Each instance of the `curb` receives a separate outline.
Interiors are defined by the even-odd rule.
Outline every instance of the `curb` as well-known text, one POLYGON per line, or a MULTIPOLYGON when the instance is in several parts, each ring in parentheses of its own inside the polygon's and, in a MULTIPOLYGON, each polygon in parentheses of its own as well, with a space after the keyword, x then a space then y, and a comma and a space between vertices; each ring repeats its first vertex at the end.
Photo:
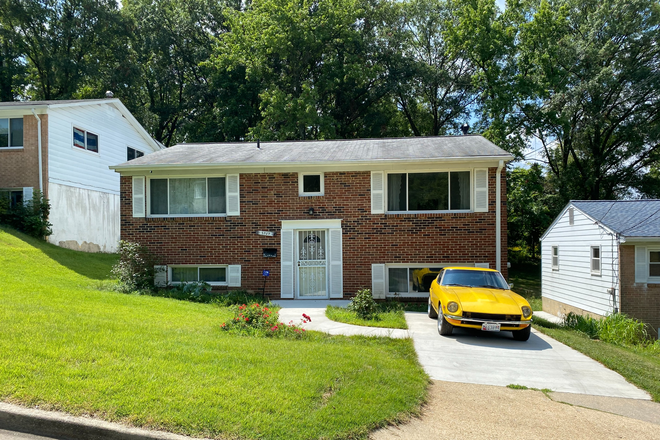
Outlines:
POLYGON ((166 432, 141 429, 91 418, 78 417, 59 412, 55 412, 26 408, 19 406, 0 402, 0 428, 5 430, 14 431, 41 436, 54 437, 63 440, 189 440, 194 438, 166 432))

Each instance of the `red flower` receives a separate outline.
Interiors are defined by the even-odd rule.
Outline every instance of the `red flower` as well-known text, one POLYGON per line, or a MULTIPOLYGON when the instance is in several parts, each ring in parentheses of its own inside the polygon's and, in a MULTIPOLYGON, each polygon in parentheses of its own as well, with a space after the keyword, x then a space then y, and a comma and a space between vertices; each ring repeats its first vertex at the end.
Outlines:
POLYGON ((246 317, 245 320, 247 323, 249 320, 249 318, 246 317))

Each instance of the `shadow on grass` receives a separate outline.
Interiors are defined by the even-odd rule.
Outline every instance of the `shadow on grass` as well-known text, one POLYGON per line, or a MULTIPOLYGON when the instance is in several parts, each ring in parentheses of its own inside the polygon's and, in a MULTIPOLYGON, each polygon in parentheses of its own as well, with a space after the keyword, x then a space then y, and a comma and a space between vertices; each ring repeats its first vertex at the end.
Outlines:
POLYGON ((93 280, 106 280, 110 278, 110 272, 112 267, 118 259, 118 254, 96 253, 90 253, 66 249, 29 236, 3 225, 0 230, 5 232, 11 235, 42 252, 54 261, 78 274, 93 280))

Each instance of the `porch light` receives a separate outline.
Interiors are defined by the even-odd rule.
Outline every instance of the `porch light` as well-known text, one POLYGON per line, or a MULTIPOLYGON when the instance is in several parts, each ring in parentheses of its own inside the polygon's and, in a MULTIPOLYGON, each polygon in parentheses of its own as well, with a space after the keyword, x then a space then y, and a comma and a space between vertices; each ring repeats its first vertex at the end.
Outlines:
POLYGON ((311 207, 309 208, 307 213, 310 215, 314 215, 314 209, 315 208, 311 207))

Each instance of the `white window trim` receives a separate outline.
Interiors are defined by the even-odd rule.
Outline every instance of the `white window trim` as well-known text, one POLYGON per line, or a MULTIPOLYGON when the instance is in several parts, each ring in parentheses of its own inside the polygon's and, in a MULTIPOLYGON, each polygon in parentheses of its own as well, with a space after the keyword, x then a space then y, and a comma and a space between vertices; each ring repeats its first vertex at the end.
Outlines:
POLYGON ((76 151, 81 151, 99 157, 101 150, 101 135, 94 131, 86 129, 84 125, 76 124, 72 124, 70 134, 71 132, 71 139, 70 144, 72 149, 76 151), (80 148, 75 146, 74 129, 82 130, 85 134, 85 148, 80 148), (87 147, 87 132, 97 136, 97 145, 98 151, 90 151, 87 147))
MULTIPOLYGON (((390 171, 384 172, 384 187, 383 191, 384 207, 385 214, 433 214, 456 213, 470 213, 474 212, 474 205, 475 201, 474 192, 474 169, 460 169, 458 170, 430 170, 408 171, 390 171), (470 208, 461 210, 418 210, 392 211, 388 210, 389 202, 388 198, 389 194, 388 181, 389 174, 406 174, 406 180, 408 174, 435 173, 451 173, 454 172, 470 172, 470 188, 469 192, 470 196, 470 208)), ((449 204, 451 204, 451 180, 449 177, 448 184, 449 204)), ((406 185, 406 206, 408 206, 409 186, 407 180, 406 185)))
MULTIPOLYGON (((223 175, 186 176, 160 176, 148 177, 146 180, 146 217, 151 218, 186 218, 209 217, 226 217, 228 213, 196 214, 151 214, 151 183, 150 185, 151 180, 159 180, 168 179, 168 212, 170 207, 169 194, 169 179, 196 179, 203 178, 207 179, 207 212, 208 210, 208 178, 217 178, 221 177, 225 178, 225 199, 227 204, 228 193, 227 176, 226 174, 223 175)), ((227 206, 225 206, 225 210, 227 211, 227 206)))
POLYGON ((301 197, 324 196, 324 172, 298 172, 299 190, 299 196, 301 197), (303 177, 309 175, 316 175, 320 176, 320 192, 304 192, 304 186, 303 177))
POLYGON ((651 264, 660 264, 660 263, 651 263, 650 254, 652 252, 660 252, 660 247, 647 247, 647 283, 655 284, 656 283, 660 283, 660 277, 656 276, 651 276, 650 273, 650 268, 651 264))
MULTIPOLYGON (((24 149, 24 145, 20 146, 8 146, 11 142, 11 119, 20 119, 24 120, 24 116, 20 116, 16 117, 4 117, 0 118, 1 119, 7 119, 8 121, 8 145, 6 146, 0 146, 0 150, 2 151, 9 150, 19 150, 24 149)), ((24 121, 23 130, 23 145, 25 142, 25 123, 24 121)))
MULTIPOLYGON (((172 268, 192 268, 196 266, 198 274, 198 283, 199 281, 199 268, 225 268, 225 282, 208 282, 206 283, 212 286, 228 286, 229 278, 229 265, 205 264, 201 264, 197 265, 193 264, 182 264, 178 265, 177 264, 173 265, 168 265, 167 270, 167 279, 172 281, 172 268)), ((178 285, 182 284, 182 282, 169 281, 171 285, 178 285)))
POLYGON ((457 267, 478 267, 476 263, 440 263, 436 264, 422 263, 417 264, 411 263, 390 263, 385 265, 385 295, 388 297, 413 298, 425 297, 428 296, 429 292, 390 292, 389 287, 390 282, 389 275, 389 268, 395 268, 413 269, 420 268, 434 268, 457 267))
POLYGON ((591 275, 596 276, 601 276, 602 272, 602 249, 600 245, 593 245, 595 246, 590 246, 590 259, 589 257, 591 275), (593 256, 593 249, 595 249, 596 248, 600 249, 599 250, 599 256, 598 260, 599 264, 599 270, 597 270, 597 271, 593 269, 593 262, 595 259, 593 256))
POLYGON ((552 270, 557 271, 559 270, 559 255, 558 246, 554 245, 556 246, 551 246, 551 264, 552 270), (557 250, 557 254, 556 256, 557 260, 557 264, 555 264, 555 249, 557 250))

